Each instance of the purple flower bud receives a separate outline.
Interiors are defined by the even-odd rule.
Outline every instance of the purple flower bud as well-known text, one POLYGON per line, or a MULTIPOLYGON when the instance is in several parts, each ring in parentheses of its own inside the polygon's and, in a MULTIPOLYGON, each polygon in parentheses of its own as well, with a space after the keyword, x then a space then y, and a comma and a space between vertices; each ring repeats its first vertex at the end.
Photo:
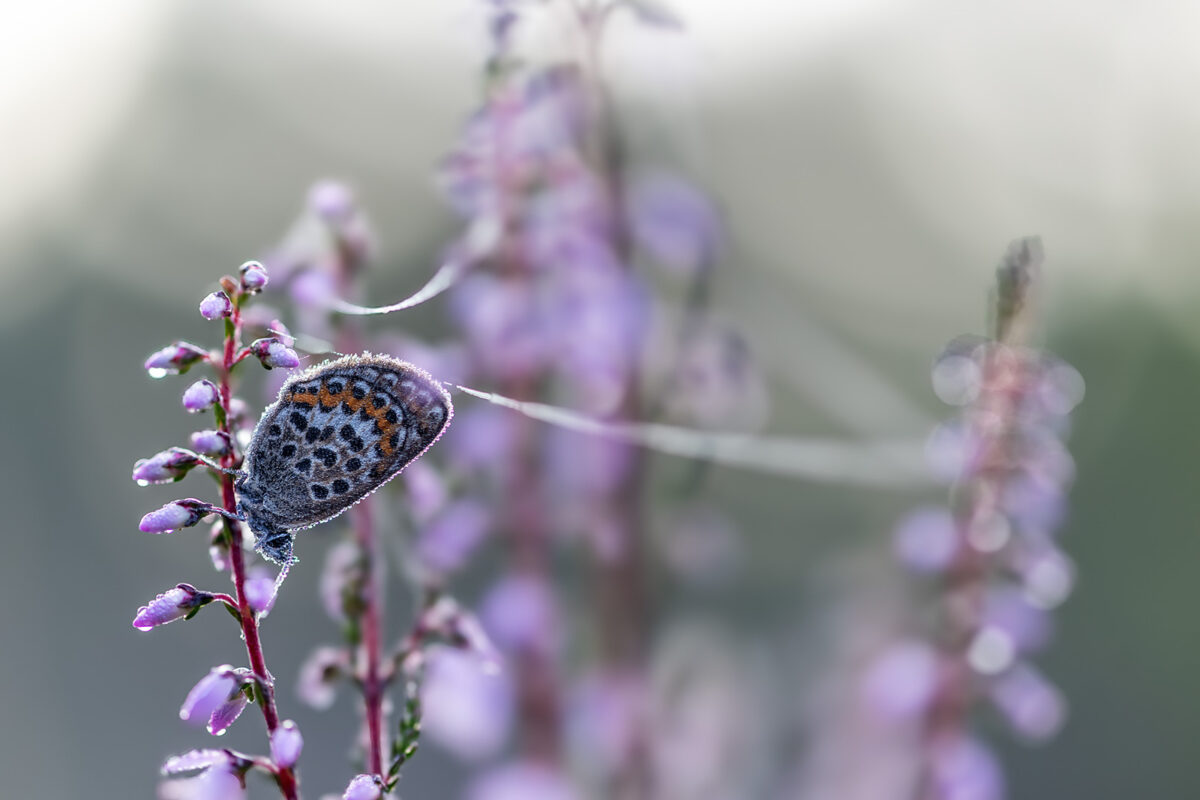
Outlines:
POLYGON ((895 530, 893 547, 898 561, 917 573, 937 573, 948 567, 958 551, 959 537, 955 521, 947 508, 928 507, 915 510, 903 519, 895 530))
POLYGON ((461 650, 438 646, 428 650, 428 662, 423 691, 423 732, 462 758, 477 760, 492 756, 500 750, 508 736, 513 716, 514 697, 511 683, 504 673, 486 673, 475 656, 461 650))
POLYGON ((190 440, 193 449, 202 454, 213 457, 220 457, 228 454, 232 450, 231 440, 228 434, 222 431, 208 429, 191 433, 190 440))
POLYGON ((317 710, 325 710, 332 706, 335 696, 336 683, 350 672, 350 656, 344 649, 330 646, 323 646, 315 649, 301 666, 297 686, 297 693, 302 701, 317 710))
POLYGON ((1038 650, 1046 644, 1053 632, 1053 617, 1044 609, 1031 604, 1022 589, 1010 586, 992 588, 985 598, 982 623, 984 630, 992 629, 1003 632, 1019 652, 1028 652, 1038 650))
POLYGON ((218 752, 227 757, 224 764, 214 764, 199 775, 191 778, 173 779, 161 785, 157 797, 161 800, 245 800, 246 793, 241 771, 230 761, 225 751, 199 751, 203 752, 218 752))
POLYGON ((171 482, 182 477, 200 462, 195 453, 182 448, 171 448, 146 459, 140 459, 136 463, 131 478, 141 486, 171 482))
POLYGON ((710 265, 719 246, 720 228, 716 213, 708 199, 694 187, 676 176, 659 174, 645 177, 634 183, 629 204, 631 228, 639 243, 663 266, 678 273, 689 274, 710 265))
POLYGON ((257 292, 264 288, 268 282, 268 275, 266 269, 260 262, 254 261, 246 261, 239 269, 241 277, 241 285, 244 290, 250 292, 257 292))
POLYGON ((1002 800, 1005 794, 1005 783, 1003 773, 997 758, 985 745, 974 739, 964 737, 941 743, 934 752, 931 767, 934 796, 948 800, 1002 800))
POLYGON ((206 319, 211 321, 228 317, 232 314, 233 305, 228 295, 223 291, 217 291, 206 296, 199 306, 200 313, 206 319))
POLYGON ((448 492, 444 481, 438 471, 425 460, 418 460, 407 467, 401 475, 408 491, 408 505, 413 518, 420 524, 426 523, 445 506, 448 498, 448 492))
POLYGON ((295 339, 283 322, 278 319, 272 319, 267 328, 271 332, 272 337, 287 347, 293 347, 295 343, 295 339))
POLYGON ((1026 597, 1032 605, 1044 609, 1051 609, 1062 603, 1071 593, 1075 580, 1075 568, 1071 560, 1055 548, 1048 547, 1041 551, 1023 556, 1017 564, 1017 569, 1023 580, 1026 597))
POLYGON ((580 795, 560 772, 537 762, 514 762, 493 768, 479 776, 469 787, 466 794, 467 800, 579 800, 580 795))
POLYGON ((225 750, 201 749, 168 758, 164 763, 161 769, 161 773, 166 776, 170 776, 203 770, 220 765, 228 765, 230 761, 230 756, 225 750))
POLYGON ((992 701, 1018 735, 1035 742, 1044 741, 1054 736, 1061 728, 1066 718, 1066 702, 1060 690, 1048 681, 1032 667, 1026 664, 1019 664, 996 680, 990 690, 992 701))
POLYGON ((337 222, 345 220, 357 209, 353 193, 345 184, 331 180, 324 180, 315 184, 310 188, 307 198, 309 208, 319 217, 328 222, 337 222))
POLYGON ((158 595, 147 605, 140 608, 132 623, 134 627, 143 631, 186 617, 195 609, 212 601, 213 597, 210 593, 198 591, 192 585, 180 583, 174 588, 158 595))
POLYGON ((864 679, 863 688, 866 699, 872 708, 886 718, 894 720, 912 719, 923 712, 934 695, 937 686, 938 670, 937 653, 927 644, 917 641, 907 641, 892 645, 868 670, 864 679))
POLYGON ((444 596, 423 612, 420 622, 422 628, 431 632, 435 632, 453 646, 473 653, 480 658, 483 669, 487 672, 498 672, 500 664, 499 654, 476 617, 452 598, 444 596))
POLYGON ((293 720, 285 720, 272 734, 270 740, 270 750, 272 759, 278 767, 289 768, 294 766, 298 759, 303 746, 303 740, 298 727, 293 720))
POLYGON ((456 413, 454 423, 446 437, 446 446, 450 459, 460 468, 466 470, 492 468, 509 462, 516 440, 515 416, 506 410, 493 405, 479 404, 460 413, 456 413))
POLYGON ((300 366, 300 362, 296 353, 275 338, 263 338, 254 341, 250 346, 251 353, 259 359, 265 368, 270 369, 277 367, 289 369, 300 366))
POLYGON ((248 670, 235 670, 229 665, 223 665, 213 669, 192 688, 179 712, 181 720, 198 725, 204 723, 209 734, 221 736, 244 710, 249 700, 242 688, 248 678, 248 670))
POLYGON ((330 275, 322 271, 309 268, 293 279, 290 285, 290 291, 293 301, 298 305, 305 308, 324 309, 329 305, 330 300, 336 296, 336 290, 333 279, 330 275))
POLYGON ((510 649, 530 648, 546 654, 557 649, 562 637, 562 623, 550 588, 543 580, 526 576, 512 576, 498 582, 483 600, 481 611, 487 629, 501 646, 510 649))
POLYGON ((487 533, 489 525, 489 512, 479 503, 472 500, 459 500, 448 507, 422 530, 416 545, 416 553, 423 566, 430 571, 444 575, 460 569, 487 533))
POLYGON ((354 777, 348 785, 343 795, 343 800, 380 800, 383 796, 383 782, 378 776, 361 774, 354 777))
POLYGON ((182 374, 196 362, 206 358, 209 354, 204 349, 186 342, 176 342, 154 353, 145 360, 144 367, 152 378, 160 378, 168 374, 182 374))
POLYGON ((210 504, 194 499, 181 499, 167 504, 158 510, 150 512, 143 517, 139 524, 139 528, 142 532, 159 534, 171 532, 178 529, 195 525, 205 516, 215 510, 210 504))
POLYGON ((255 568, 250 570, 245 582, 245 590, 247 601, 252 610, 262 613, 270 611, 276 599, 275 586, 275 579, 267 570, 260 568, 255 568))
POLYGON ((219 394, 217 386, 207 379, 203 379, 191 385, 185 392, 182 399, 183 407, 191 413, 198 413, 206 410, 218 402, 219 394))

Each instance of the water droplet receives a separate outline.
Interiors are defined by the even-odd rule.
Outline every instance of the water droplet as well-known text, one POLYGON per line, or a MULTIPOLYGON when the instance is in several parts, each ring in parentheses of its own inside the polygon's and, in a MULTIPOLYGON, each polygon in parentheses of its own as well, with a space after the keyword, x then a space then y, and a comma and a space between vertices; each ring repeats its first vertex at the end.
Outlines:
POLYGON ((953 355, 944 358, 937 362, 932 371, 932 382, 935 393, 942 401, 950 405, 960 406, 970 403, 978 396, 982 380, 982 370, 974 358, 961 355, 953 355))
POLYGON ((1007 632, 993 627, 985 627, 978 632, 968 648, 967 655, 968 662, 977 672, 987 675, 995 675, 1001 673, 1012 664, 1016 654, 1015 644, 1007 632))
POLYGON ((154 379, 160 379, 169 374, 169 371, 160 367, 154 367, 147 370, 149 376, 154 379))
POLYGON ((970 526, 967 531, 967 538, 970 544, 978 551, 982 553, 994 553, 999 551, 1007 544, 1011 537, 1011 526, 1005 515, 995 514, 970 526))

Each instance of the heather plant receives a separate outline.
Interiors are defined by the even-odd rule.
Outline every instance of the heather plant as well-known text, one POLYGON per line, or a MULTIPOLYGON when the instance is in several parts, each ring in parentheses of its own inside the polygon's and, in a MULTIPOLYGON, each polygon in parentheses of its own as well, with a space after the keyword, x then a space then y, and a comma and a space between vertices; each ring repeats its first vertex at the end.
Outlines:
MULTIPOLYGON (((179 716, 220 736, 252 701, 259 705, 269 733, 265 756, 202 748, 166 761, 164 797, 240 797, 250 771, 266 774, 287 798, 299 798, 300 731, 280 714, 259 631, 294 560, 291 528, 263 526, 262 496, 277 489, 271 474, 247 475, 245 459, 284 419, 275 405, 261 418, 235 391, 239 365, 254 359, 268 369, 267 398, 303 398, 315 412, 332 391, 320 366, 297 374, 302 354, 382 354, 332 365, 413 362, 438 397, 444 386, 462 391, 453 428, 433 456, 411 461, 402 478, 348 508, 341 536, 325 552, 319 590, 340 641, 318 644, 296 672, 299 698, 318 710, 334 705, 339 683, 352 686, 363 719, 345 800, 394 797, 401 771, 426 739, 474 767, 465 794, 472 800, 572 800, 588 796, 637 799, 757 796, 786 765, 763 766, 768 706, 750 653, 717 624, 664 625, 655 594, 666 581, 687 581, 700 593, 725 580, 736 564, 742 533, 706 495, 712 462, 829 483, 895 487, 923 482, 911 453, 892 444, 759 436, 768 412, 768 384, 743 337, 711 307, 712 275, 725 254, 720 215, 709 196, 680 175, 641 163, 632 154, 602 68, 606 39, 618 12, 666 33, 681 22, 658 4, 632 1, 536 3, 485 2, 487 38, 481 101, 437 170, 438 185, 464 224, 429 281, 412 296, 387 306, 363 306, 376 247, 368 220, 349 188, 333 181, 314 185, 296 224, 262 262, 250 262, 199 305, 202 316, 225 326, 217 351, 180 341, 149 357, 151 376, 207 370, 183 395, 186 411, 214 415, 214 425, 135 466, 134 479, 144 484, 180 481, 196 470, 217 478, 220 503, 185 497, 145 516, 140 529, 163 534, 212 518, 211 562, 235 584, 228 594, 179 583, 140 610, 133 624, 145 631, 223 603, 241 626, 249 667, 216 666, 189 693, 179 716), (402 311, 442 297, 452 333, 437 342, 417 340, 393 325, 371 330, 361 317, 402 311), (556 12, 573 46, 550 61, 520 51, 517 34, 529 15, 556 12), (399 637, 389 633, 386 599, 390 568, 414 597, 412 619, 399 637), (454 583, 488 547, 496 554, 477 605, 458 600, 454 583), (686 457, 665 498, 648 494, 653 451, 686 457), (281 570, 247 566, 254 547, 281 570)), ((927 800, 997 800, 1003 791, 999 763, 973 731, 974 709, 986 698, 1028 739, 1049 737, 1063 721, 1064 700, 1027 659, 1049 639, 1048 611, 1069 593, 1073 570, 1052 535, 1063 513, 1072 464, 1060 440, 1083 385, 1073 369, 1028 346, 1032 290, 1041 256, 1036 241, 1016 242, 999 271, 991 338, 954 340, 934 368, 935 390, 963 413, 935 434, 929 449, 940 477, 954 482, 949 508, 920 508, 896 530, 896 553, 909 569, 929 578, 936 625, 889 648, 868 673, 865 692, 881 716, 902 729, 917 756, 893 796, 927 800)), ((317 447, 325 428, 312 425, 310 444, 317 447)), ((306 525, 333 516, 314 510, 306 525)))
POLYGON ((1004 796, 1003 771, 990 749, 973 731, 976 706, 988 701, 1020 738, 1037 743, 1054 736, 1065 721, 1064 695, 1028 660, 1048 643, 1052 627, 1050 612, 1071 593, 1074 569, 1053 535, 1062 522, 1075 467, 1061 440, 1069 432, 1068 415, 1083 396, 1083 380, 1072 367, 1030 345, 1035 291, 1042 263, 1041 241, 1025 238, 1012 243, 997 273, 990 337, 961 337, 950 342, 933 369, 934 390, 943 401, 963 409, 958 417, 937 429, 930 442, 931 465, 940 478, 953 482, 949 507, 922 507, 904 518, 895 531, 895 554, 909 570, 932 581, 933 624, 925 635, 894 644, 868 672, 866 689, 877 711, 908 730, 915 743, 911 796, 920 800, 997 800, 1004 796))
POLYGON ((244 345, 243 307, 267 284, 267 273, 259 262, 246 262, 237 277, 222 277, 219 290, 202 299, 199 310, 204 319, 223 325, 223 345, 214 352, 188 342, 177 342, 151 355, 144 364, 152 378, 186 373, 195 368, 207 369, 216 382, 205 377, 191 384, 183 393, 183 408, 193 414, 212 414, 215 427, 196 432, 190 437, 194 450, 174 446, 134 465, 133 479, 141 485, 182 481, 195 469, 211 473, 219 482, 219 504, 192 498, 179 499, 143 516, 139 528, 146 533, 162 534, 197 525, 206 518, 215 517, 210 546, 213 567, 233 580, 233 593, 201 591, 186 583, 164 592, 138 611, 133 626, 146 631, 174 621, 193 617, 204 606, 218 601, 230 611, 240 627, 250 667, 216 666, 189 692, 179 713, 181 720, 205 727, 214 737, 223 734, 252 701, 261 709, 269 737, 269 755, 249 755, 225 749, 200 749, 167 760, 162 770, 169 779, 188 775, 167 790, 183 796, 237 797, 249 771, 261 771, 274 780, 285 798, 299 797, 295 768, 304 742, 294 722, 280 719, 273 677, 268 670, 259 625, 275 601, 278 582, 247 565, 246 530, 238 510, 234 481, 254 420, 247 403, 234 394, 236 368, 253 357, 268 369, 297 367, 300 362, 287 331, 279 324, 266 336, 244 345))

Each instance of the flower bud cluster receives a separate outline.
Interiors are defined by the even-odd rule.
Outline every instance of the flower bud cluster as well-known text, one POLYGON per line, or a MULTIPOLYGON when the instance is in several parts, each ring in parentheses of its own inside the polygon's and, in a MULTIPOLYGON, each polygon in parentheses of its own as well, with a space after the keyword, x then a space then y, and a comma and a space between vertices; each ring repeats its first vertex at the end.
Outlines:
MULTIPOLYGON (((277 582, 266 570, 244 568, 240 517, 233 502, 233 475, 242 460, 240 429, 254 423, 244 402, 233 396, 231 374, 242 359, 253 354, 267 367, 296 367, 300 360, 290 348, 294 341, 280 324, 270 329, 270 336, 239 350, 243 326, 242 309, 247 299, 267 286, 267 273, 259 262, 246 262, 236 278, 228 275, 219 280, 220 288, 201 300, 200 315, 210 321, 223 320, 224 347, 211 353, 187 342, 177 342, 149 356, 144 366, 152 377, 183 373, 202 361, 212 367, 212 376, 195 381, 183 392, 182 405, 191 414, 213 410, 215 425, 190 434, 191 449, 172 447, 135 463, 132 477, 140 486, 180 481, 197 466, 207 468, 222 481, 222 505, 193 498, 176 499, 142 517, 140 531, 159 534, 191 527, 209 517, 220 517, 210 541, 213 564, 233 577, 237 596, 206 592, 184 582, 160 594, 138 610, 132 625, 142 631, 192 617, 203 606, 219 600, 239 620, 251 665, 263 665, 261 646, 253 635, 259 620, 274 605, 277 582)), ((204 726, 211 735, 222 736, 254 699, 262 705, 271 733, 269 742, 270 756, 245 756, 230 750, 198 750, 167 760, 162 772, 172 783, 164 792, 174 796, 245 798, 245 772, 255 768, 272 776, 287 798, 296 797, 293 769, 304 743, 294 722, 276 723, 273 693, 265 666, 235 668, 227 664, 212 668, 189 692, 178 714, 183 721, 204 726)))
POLYGON ((933 366, 933 387, 940 399, 961 409, 959 416, 936 429, 927 451, 933 472, 953 484, 951 506, 918 508, 900 522, 894 533, 894 554, 914 573, 939 579, 942 628, 933 643, 916 639, 900 642, 883 654, 867 674, 865 692, 876 709, 888 717, 922 721, 926 780, 933 787, 964 769, 989 787, 987 797, 1001 796, 1003 777, 992 751, 968 733, 967 713, 978 701, 988 701, 1019 737, 1037 742, 1055 735, 1065 720, 1064 696, 1027 659, 1048 643, 1052 629, 1051 610, 1066 599, 1072 589, 1074 568, 1054 536, 1066 515, 1066 495, 1074 476, 1074 464, 1062 440, 1069 430, 1069 414, 1083 397, 1083 379, 1070 365, 1023 344, 1026 305, 1038 261, 1036 241, 1015 242, 1000 272, 995 338, 963 337, 951 342, 933 366))

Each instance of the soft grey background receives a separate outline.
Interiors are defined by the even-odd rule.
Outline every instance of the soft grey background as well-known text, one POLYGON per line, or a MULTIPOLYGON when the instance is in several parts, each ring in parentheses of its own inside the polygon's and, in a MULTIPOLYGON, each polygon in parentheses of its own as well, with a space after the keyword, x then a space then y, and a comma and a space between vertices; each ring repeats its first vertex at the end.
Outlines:
MULTIPOLYGON (((751 339, 773 381, 772 433, 921 436, 943 411, 927 389, 928 362, 951 335, 981 329, 990 272, 1009 238, 1040 232, 1048 254, 1047 338, 1089 381, 1073 440, 1080 471, 1065 543, 1080 565, 1080 590, 1060 612, 1058 639, 1040 663, 1070 697, 1074 716, 1058 741, 1034 750, 997 733, 1016 798, 1200 797, 1194 754, 1200 665, 1196 464, 1200 378, 1196 362, 1200 109, 1197 105, 1199 13, 1184 3, 892 2, 815 3, 788 10, 762 0, 745 3, 677 3, 693 29, 680 36, 620 28, 609 60, 639 157, 678 165, 718 193, 731 227, 731 249, 718 278, 717 304, 751 339)), ((3 555, 0 571, 0 796, 151 797, 161 757, 208 742, 175 719, 183 694, 213 663, 242 661, 240 644, 223 614, 141 635, 128 624, 137 606, 179 579, 211 583, 201 536, 147 537, 136 532, 138 516, 175 495, 171 487, 140 491, 128 480, 132 461, 183 439, 190 423, 176 403, 184 382, 146 380, 140 361, 168 340, 212 335, 194 309, 217 276, 269 247, 296 214, 309 183, 331 175, 353 184, 375 223, 384 257, 372 281, 380 300, 402 297, 430 274, 433 253, 456 230, 429 177, 476 94, 480 16, 473 3, 331 6, 310 2, 167 4, 125 0, 90 8, 62 2, 0 9, 0 338, 3 555)), ((746 651, 765 654, 797 709, 821 665, 812 644, 832 636, 823 608, 855 591, 854 575, 885 575, 889 521, 923 495, 820 487, 718 469, 712 495, 742 524, 747 561, 737 586, 699 599, 663 586, 660 600, 679 617, 705 613, 738 625, 746 651)), ((314 593, 323 535, 315 532, 264 634, 286 714, 298 719, 306 737, 305 782, 310 796, 344 787, 354 714, 344 702, 322 717, 289 696, 299 658, 335 633, 314 593)), ((405 775, 406 798, 440 797, 461 779, 449 759, 429 746, 405 775)), ((232 747, 260 748, 261 726, 252 711, 227 737, 232 747)), ((440 327, 440 308, 385 322, 420 334, 440 327)), ((487 572, 487 559, 463 587, 469 599, 487 572)), ((393 623, 407 612, 396 586, 393 623)), ((781 738, 770 749, 789 754, 797 743, 781 738)))

